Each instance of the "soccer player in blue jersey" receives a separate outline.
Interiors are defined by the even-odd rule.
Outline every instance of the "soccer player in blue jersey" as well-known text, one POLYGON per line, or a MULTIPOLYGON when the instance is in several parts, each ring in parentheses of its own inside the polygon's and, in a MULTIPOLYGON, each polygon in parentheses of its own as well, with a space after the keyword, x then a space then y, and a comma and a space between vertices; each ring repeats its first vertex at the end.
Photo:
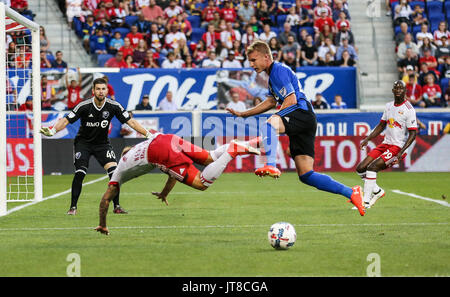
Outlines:
POLYGON ((269 76, 269 95, 266 100, 251 109, 241 112, 231 109, 227 110, 235 116, 247 117, 263 113, 273 108, 278 104, 281 105, 279 111, 270 117, 260 131, 264 148, 267 158, 267 164, 261 168, 256 169, 255 174, 259 176, 271 176, 277 178, 282 174, 276 166, 276 160, 278 141, 278 134, 287 133, 290 142, 289 147, 291 156, 294 160, 298 175, 301 182, 314 187, 320 190, 342 195, 348 198, 358 209, 361 216, 365 215, 365 209, 362 203, 362 193, 360 185, 351 188, 336 181, 327 175, 313 171, 315 150, 314 146, 317 123, 315 113, 311 104, 306 98, 296 74, 287 66, 278 62, 274 62, 268 44, 257 39, 247 49, 247 55, 250 65, 257 73, 266 72, 269 76))

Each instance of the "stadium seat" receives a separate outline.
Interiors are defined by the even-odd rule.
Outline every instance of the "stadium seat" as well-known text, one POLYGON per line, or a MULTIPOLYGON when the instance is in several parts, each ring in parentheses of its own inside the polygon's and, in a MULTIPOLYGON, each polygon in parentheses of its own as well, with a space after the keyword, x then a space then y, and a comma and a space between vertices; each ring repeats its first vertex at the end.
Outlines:
POLYGON ((427 1, 426 3, 427 11, 428 15, 436 13, 442 13, 443 11, 443 3, 439 1, 427 1))
POLYGON ((125 23, 131 27, 133 25, 138 21, 139 17, 137 16, 130 15, 125 17, 125 23))
POLYGON ((287 17, 287 15, 279 15, 276 17, 277 25, 278 27, 283 28, 283 24, 284 24, 287 17))
POLYGON ((298 30, 298 34, 300 34, 300 33, 303 29, 307 30, 308 34, 314 36, 314 29, 315 28, 306 26, 304 27, 299 27, 298 30))
POLYGON ((450 11, 450 1, 446 1, 444 4, 444 9, 447 13, 448 12, 450 11))
POLYGON ((82 38, 83 36, 83 31, 82 33, 83 25, 79 18, 78 17, 74 17, 73 20, 73 24, 75 32, 76 33, 78 37, 82 38))
POLYGON ((444 93, 445 95, 445 91, 446 91, 448 87, 448 83, 450 79, 449 78, 445 78, 445 77, 441 79, 440 84, 441 90, 443 95, 444 93))
POLYGON ((414 10, 414 7, 417 5, 422 6, 420 7, 424 9, 426 8, 425 3, 424 1, 412 1, 409 3, 412 9, 414 10))
POLYGON ((116 32, 120 32, 120 33, 123 39, 130 31, 131 30, 127 28, 123 28, 119 27, 120 28, 116 28, 112 31, 111 35, 112 37, 115 33, 116 32))
POLYGON ((100 54, 97 56, 98 66, 100 67, 104 67, 104 65, 109 59, 113 57, 113 55, 107 54, 100 54))
POLYGON ((197 43, 202 37, 203 33, 204 33, 207 31, 203 28, 197 28, 193 27, 192 29, 191 40, 192 42, 197 43))
POLYGON ((414 37, 418 34, 417 33, 421 32, 421 25, 416 25, 418 26, 413 26, 412 30, 412 34, 414 37))
POLYGON ((188 16, 187 19, 191 24, 192 28, 196 28, 200 27, 201 21, 201 17, 197 15, 190 15, 192 16, 188 16))

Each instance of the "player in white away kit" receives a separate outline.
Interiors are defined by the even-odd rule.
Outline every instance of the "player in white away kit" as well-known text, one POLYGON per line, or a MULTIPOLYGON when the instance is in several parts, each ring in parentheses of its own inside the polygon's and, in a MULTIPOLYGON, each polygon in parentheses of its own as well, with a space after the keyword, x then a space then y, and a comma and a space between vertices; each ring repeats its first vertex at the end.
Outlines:
POLYGON ((399 80, 394 82, 392 91, 394 95, 394 101, 387 103, 382 117, 380 122, 375 128, 361 143, 360 148, 364 149, 367 145, 369 141, 377 136, 385 130, 384 141, 369 153, 365 159, 357 166, 356 170, 359 176, 365 180, 363 193, 364 191, 363 203, 367 209, 374 205, 376 201, 385 195, 385 191, 376 184, 377 172, 390 167, 404 159, 406 155, 405 150, 412 144, 416 137, 418 128, 415 110, 405 97, 406 91, 406 84, 399 80))
POLYGON ((222 174, 228 163, 238 155, 253 154, 260 155, 260 151, 251 144, 258 144, 258 138, 245 142, 241 142, 234 140, 227 144, 223 145, 212 151, 207 151, 175 135, 171 134, 153 133, 152 137, 130 148, 125 148, 117 167, 110 180, 108 187, 101 200, 99 210, 100 221, 99 225, 95 230, 108 236, 109 232, 106 226, 106 218, 110 201, 118 194, 122 184, 132 179, 143 175, 157 168, 168 175, 168 179, 164 188, 161 192, 151 192, 168 205, 166 197, 178 181, 198 190, 205 190, 222 174), (202 172, 201 172, 193 165, 194 163, 206 166, 202 172))

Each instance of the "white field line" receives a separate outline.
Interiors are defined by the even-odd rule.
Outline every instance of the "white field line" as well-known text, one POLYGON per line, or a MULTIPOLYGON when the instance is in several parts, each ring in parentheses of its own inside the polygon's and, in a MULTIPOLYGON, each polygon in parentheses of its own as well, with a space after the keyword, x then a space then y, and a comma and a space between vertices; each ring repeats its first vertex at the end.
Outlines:
POLYGON ((437 203, 444 206, 449 207, 450 207, 450 205, 448 202, 434 199, 426 197, 421 196, 413 193, 409 193, 398 190, 392 190, 392 192, 399 194, 408 196, 419 199, 432 202, 437 203))
MULTIPOLYGON (((44 198, 40 201, 35 201, 28 203, 22 205, 11 209, 7 211, 6 215, 22 209, 35 204, 51 199, 60 197, 60 196, 71 193, 71 189, 68 189, 68 190, 54 194, 50 196, 44 198)), ((104 176, 99 178, 82 184, 85 186, 98 182, 107 178, 109 177, 106 175, 104 176)))
MULTIPOLYGON (((110 229, 130 229, 128 230, 137 229, 143 230, 146 229, 230 229, 237 228, 235 229, 254 228, 268 228, 268 225, 197 225, 199 226, 191 225, 178 225, 180 226, 172 225, 173 226, 130 226, 108 227, 110 229)), ((311 227, 322 227, 326 228, 331 227, 382 227, 393 226, 397 227, 402 226, 446 226, 450 225, 450 222, 444 222, 416 223, 413 222, 409 223, 380 223, 358 224, 294 224, 295 227, 300 227, 304 228, 311 227)), ((79 230, 94 230, 94 227, 55 227, 41 228, 26 227, 22 228, 0 228, 0 232, 3 231, 56 231, 79 230)))

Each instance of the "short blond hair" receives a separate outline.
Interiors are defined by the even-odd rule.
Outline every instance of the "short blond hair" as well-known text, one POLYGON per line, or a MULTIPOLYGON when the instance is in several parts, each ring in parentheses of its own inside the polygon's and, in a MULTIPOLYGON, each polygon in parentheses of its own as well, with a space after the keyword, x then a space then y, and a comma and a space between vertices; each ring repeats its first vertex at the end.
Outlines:
POLYGON ((272 60, 272 54, 269 45, 265 42, 261 40, 257 39, 259 40, 256 40, 249 45, 247 49, 247 56, 256 51, 256 52, 260 52, 260 53, 269 55, 272 60))

